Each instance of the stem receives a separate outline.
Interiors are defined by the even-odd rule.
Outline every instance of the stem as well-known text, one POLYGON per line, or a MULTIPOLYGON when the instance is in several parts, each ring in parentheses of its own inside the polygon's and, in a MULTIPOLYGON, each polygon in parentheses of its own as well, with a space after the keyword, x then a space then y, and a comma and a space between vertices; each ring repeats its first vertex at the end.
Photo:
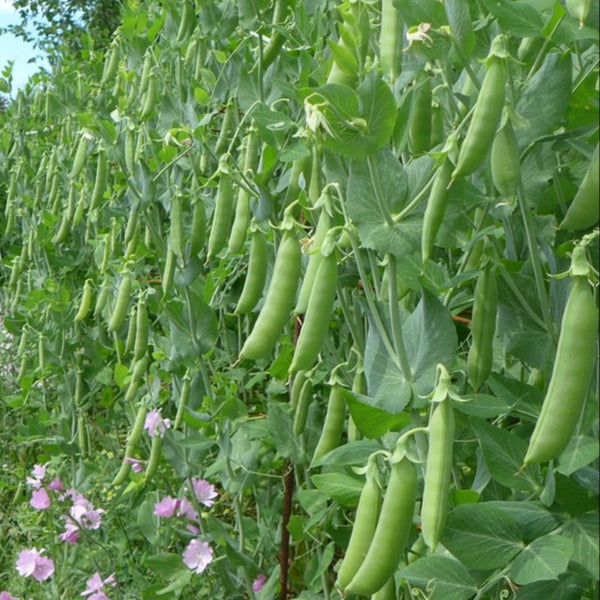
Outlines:
POLYGON ((289 540, 290 536, 288 528, 292 510, 292 499, 294 483, 294 471, 289 462, 285 462, 284 467, 286 470, 283 480, 284 487, 283 494, 283 503, 281 533, 281 541, 279 557, 280 571, 279 579, 280 589, 279 600, 286 600, 287 596, 288 586, 289 552, 289 540))
POLYGON ((519 183, 517 194, 519 204, 521 211, 526 236, 533 268, 536 287, 546 329, 554 341, 556 341, 556 330, 549 303, 544 283, 544 276, 532 225, 530 209, 522 182, 519 183))
POLYGON ((401 318, 400 316, 397 284, 396 257, 392 254, 388 254, 388 284, 389 310, 393 340, 395 349, 399 360, 402 374, 405 380, 411 382, 413 377, 403 338, 401 318))
POLYGON ((373 165, 373 159, 370 155, 367 159, 367 163, 370 175, 371 181, 379 208, 385 219, 387 225, 393 228, 394 222, 390 213, 385 206, 383 202, 383 195, 381 189, 379 177, 373 165))
POLYGON ((423 199, 429 192, 434 180, 436 171, 434 171, 431 177, 427 183, 421 191, 414 197, 412 201, 408 204, 396 215, 393 218, 394 223, 398 223, 411 212, 414 208, 420 204, 423 199))

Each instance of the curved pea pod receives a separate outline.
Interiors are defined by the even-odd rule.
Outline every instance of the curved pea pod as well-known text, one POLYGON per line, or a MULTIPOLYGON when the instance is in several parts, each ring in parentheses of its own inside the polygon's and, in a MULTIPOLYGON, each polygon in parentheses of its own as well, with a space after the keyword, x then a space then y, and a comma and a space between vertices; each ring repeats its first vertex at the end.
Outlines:
POLYGON ((93 281, 90 279, 86 279, 85 281, 80 304, 78 311, 74 319, 76 321, 81 321, 85 319, 88 315, 90 311, 93 291, 93 281))
POLYGON ((212 221, 209 235, 207 255, 209 259, 215 256, 224 248, 231 229, 233 210, 234 191, 232 178, 230 173, 225 170, 221 170, 217 191, 212 221))
POLYGON ((352 530, 348 545, 337 575, 336 586, 343 591, 353 578, 363 562, 368 551, 377 525, 381 498, 381 489, 374 478, 367 478, 360 495, 352 530))
POLYGON ((380 514, 374 534, 363 562, 347 587, 345 592, 367 596, 373 594, 383 587, 387 581, 393 574, 402 559, 411 531, 417 491, 417 476, 415 465, 405 457, 392 466, 389 482, 385 492, 380 514))
POLYGON ((131 465, 127 460, 128 458, 132 458, 143 432, 147 410, 145 405, 141 404, 138 409, 134 423, 127 439, 123 461, 120 469, 110 485, 114 486, 121 485, 127 478, 131 470, 131 465))
POLYGON ((182 42, 190 35, 194 28, 195 24, 195 9, 193 1, 186 0, 183 5, 180 21, 176 38, 176 42, 182 42))
POLYGON ((235 103, 231 99, 226 106, 222 124, 215 146, 215 155, 220 156, 227 151, 233 133, 235 128, 235 103))
POLYGON ((599 146, 597 145, 591 161, 581 184, 563 220, 559 225, 560 229, 577 230, 589 228, 598 223, 600 217, 599 194, 599 146))
POLYGON ((505 98, 506 76, 505 66, 502 59, 492 55, 488 60, 488 65, 476 103, 469 127, 460 149, 456 166, 452 174, 452 180, 473 173, 484 160, 490 150, 496 130, 500 122, 505 98))
POLYGON ((334 252, 332 254, 322 259, 318 268, 306 313, 289 370, 292 373, 312 367, 318 356, 329 328, 329 323, 335 302, 338 273, 337 272, 337 259, 334 252))
POLYGON ((94 185, 90 201, 90 210, 93 210, 98 207, 104 195, 106 189, 108 178, 108 162, 105 149, 101 146, 98 151, 96 171, 94 185))
POLYGON ((397 600, 396 587, 395 581, 393 576, 388 579, 385 585, 379 590, 371 596, 371 600, 397 600))
POLYGON ((475 286, 474 301, 472 316, 472 340, 467 359, 467 373, 474 390, 477 391, 490 374, 493 360, 493 341, 495 332, 498 296, 496 278, 489 265, 481 273, 475 286))
POLYGON ((429 196, 424 216, 421 244, 422 250, 422 258, 424 263, 428 261, 435 242, 435 238, 443 220, 446 208, 447 194, 447 188, 450 181, 453 165, 449 159, 445 157, 444 161, 437 171, 435 177, 429 196))
POLYGON ((297 402, 294 408, 293 430, 294 436, 300 436, 304 431, 306 424, 309 408, 313 398, 313 384, 309 377, 303 383, 298 398, 297 402))
POLYGON ((148 351, 148 342, 149 320, 145 299, 141 296, 138 301, 136 308, 135 321, 135 333, 133 353, 133 360, 138 361, 145 357, 148 351))
POLYGON ((268 259, 267 261, 267 240, 265 234, 257 229, 252 236, 248 265, 248 269, 242 290, 234 312, 242 315, 250 313, 258 303, 262 295, 266 280, 268 259))
POLYGON ((189 242, 189 252, 190 256, 198 256, 204 245, 206 233, 206 216, 204 204, 200 199, 193 203, 191 228, 189 242))
POLYGON ((160 460, 162 456, 162 439, 159 434, 152 437, 150 453, 146 467, 144 477, 144 483, 147 484, 152 480, 156 473, 160 464, 160 460))
POLYGON ((147 120, 152 114, 155 108, 158 99, 159 89, 158 75, 153 70, 148 77, 148 86, 144 98, 139 118, 143 121, 147 120))
POLYGON ((169 236, 170 246, 174 254, 179 257, 183 257, 183 226, 182 203, 181 194, 177 192, 171 197, 170 216, 170 221, 169 236))
POLYGON ((430 149, 431 145, 432 119, 432 103, 431 81, 428 77, 416 91, 413 97, 410 119, 409 130, 409 139, 411 144, 411 148, 414 155, 419 155, 430 149))
POLYGON ((102 76, 100 86, 102 87, 112 79, 116 75, 119 65, 119 49, 117 44, 113 42, 111 45, 110 52, 105 62, 102 76))
POLYGON ((447 396, 434 410, 429 426, 429 446, 426 465, 421 516, 421 527, 424 540, 428 547, 434 552, 440 539, 447 513, 447 504, 452 464, 452 453, 455 429, 455 419, 453 409, 447 396))
POLYGON ((72 165, 70 176, 71 179, 75 179, 81 172, 85 164, 89 143, 89 135, 85 131, 81 136, 77 145, 72 165))
POLYGON ((516 197, 518 186, 520 179, 520 162, 519 151, 513 128, 509 120, 504 127, 497 132, 494 138, 492 145, 490 159, 492 180, 500 195, 512 201, 516 197))
POLYGON ((320 251, 321 246, 330 227, 330 217, 326 210, 322 209, 317 222, 315 233, 308 246, 310 253, 305 273, 300 288, 297 301, 294 310, 294 314, 302 314, 306 313, 316 274, 323 257, 320 251))
POLYGON ((294 304, 301 268, 301 252, 299 243, 293 231, 287 230, 284 234, 277 252, 273 272, 264 303, 251 332, 240 352, 240 359, 246 358, 255 360, 266 357, 271 353, 289 318, 294 304))
POLYGON ((128 312, 131 288, 131 277, 129 273, 125 273, 120 282, 116 300, 108 326, 108 330, 111 332, 116 332, 120 329, 124 322, 128 312))
POLYGON ((346 404, 344 399, 340 392, 339 386, 334 385, 330 391, 325 419, 319 440, 313 454, 312 462, 339 446, 344 429, 346 410, 346 404))
POLYGON ((548 461, 557 457, 567 446, 573 434, 582 410, 595 367, 598 324, 598 313, 592 290, 585 277, 576 276, 569 294, 562 318, 557 350, 549 385, 542 405, 541 412, 531 437, 523 465, 548 461))
MULTIPOLYGON (((285 40, 285 38, 279 30, 275 29, 274 30, 264 50, 262 57, 262 70, 266 70, 278 56, 285 40)), ((285 13, 288 4, 288 0, 277 0, 275 3, 274 12, 272 22, 273 26, 281 26, 281 25, 285 18, 285 13)))

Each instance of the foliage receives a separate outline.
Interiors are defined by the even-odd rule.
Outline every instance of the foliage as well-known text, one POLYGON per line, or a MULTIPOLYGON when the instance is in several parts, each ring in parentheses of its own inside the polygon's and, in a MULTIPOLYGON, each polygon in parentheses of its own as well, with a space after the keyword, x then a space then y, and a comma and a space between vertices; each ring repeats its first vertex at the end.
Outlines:
MULTIPOLYGON (((593 181, 593 153, 598 143, 598 4, 586 16, 570 14, 560 2, 396 0, 382 11, 379 2, 218 1, 128 3, 106 51, 82 36, 80 61, 61 46, 50 76, 37 76, 0 115, 0 279, 1 449, 0 508, 5 542, 0 549, 2 586, 15 597, 73 598, 88 590, 91 598, 293 598, 311 600, 344 597, 335 582, 353 530, 365 481, 382 486, 383 508, 398 504, 409 543, 396 555, 381 547, 383 572, 397 598, 542 600, 598 597, 598 423, 597 324, 598 224, 573 231, 559 227, 582 181, 593 181), (567 446, 550 459, 524 462, 554 372, 578 375, 575 422, 567 446), (485 150, 469 158, 469 175, 452 174, 465 140, 481 131, 492 140, 510 124, 519 160, 485 150), (506 100, 494 123, 475 110, 485 74, 502 65, 506 100), (573 288, 584 291, 586 311, 567 311, 587 341, 568 353, 562 316, 573 288), (259 300, 250 308, 238 309, 255 245, 267 267, 255 279, 259 300), (399 464, 418 477, 409 498, 384 498, 399 464), (239 356, 250 333, 262 343, 260 354, 239 356), (425 481, 436 506, 421 507, 425 481), (429 445, 448 449, 444 458, 427 456, 429 445), (318 334, 298 344, 304 323, 318 334)), ((347 587, 373 592, 363 580, 347 587)))

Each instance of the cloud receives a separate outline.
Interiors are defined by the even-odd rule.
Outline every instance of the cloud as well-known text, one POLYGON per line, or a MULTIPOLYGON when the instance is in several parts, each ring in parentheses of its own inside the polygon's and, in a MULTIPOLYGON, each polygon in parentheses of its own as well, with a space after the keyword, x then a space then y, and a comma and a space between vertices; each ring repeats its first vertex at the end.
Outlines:
POLYGON ((12 3, 12 0, 0 0, 0 12, 11 12, 15 11, 14 7, 12 3))

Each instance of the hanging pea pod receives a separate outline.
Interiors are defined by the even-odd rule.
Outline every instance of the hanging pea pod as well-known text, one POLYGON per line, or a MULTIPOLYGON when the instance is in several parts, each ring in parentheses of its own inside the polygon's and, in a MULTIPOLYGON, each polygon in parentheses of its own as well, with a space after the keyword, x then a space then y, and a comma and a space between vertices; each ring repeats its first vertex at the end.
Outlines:
POLYGON ((90 138, 90 136, 87 132, 83 132, 78 142, 73 160, 70 176, 71 180, 77 178, 85 165, 90 138))
POLYGON ((131 470, 131 463, 127 460, 134 458, 134 454, 143 432, 147 410, 145 404, 140 404, 136 416, 133 426, 127 439, 123 461, 120 469, 113 480, 111 484, 112 487, 123 484, 127 478, 131 470))
POLYGON ((116 299, 108 326, 108 331, 116 333, 124 323, 128 311, 131 292, 132 279, 131 275, 127 270, 123 274, 118 290, 116 299))
POLYGON ((116 38, 111 45, 107 58, 104 64, 104 68, 100 84, 100 87, 103 87, 115 77, 119 66, 119 48, 116 38))
POLYGON ((228 168, 227 163, 228 155, 223 155, 220 160, 219 167, 219 180, 212 221, 210 230, 208 243, 207 258, 210 259, 214 257, 224 248, 231 229, 233 210, 234 191, 233 184, 233 180, 228 168))
POLYGON ((159 84, 157 72, 152 71, 149 76, 148 83, 148 87, 144 96, 141 111, 139 117, 142 122, 148 120, 153 113, 155 109, 159 95, 159 84))
POLYGON ((171 198, 169 236, 170 246, 174 254, 178 257, 182 258, 184 253, 183 240, 183 230, 182 200, 180 191, 176 191, 171 198))
POLYGON ((93 190, 90 201, 90 210, 96 209, 100 204, 106 190, 108 178, 108 163, 106 151, 103 145, 100 145, 98 149, 96 172, 93 190))
POLYGON ((133 352, 133 357, 134 361, 138 361, 147 355, 148 349, 149 319, 148 312, 145 300, 144 295, 140 295, 136 306, 135 325, 135 334, 133 352))
POLYGON ((401 65, 403 34, 403 24, 400 11, 395 6, 392 0, 382 0, 381 5, 381 25, 379 41, 379 58, 383 76, 392 84, 400 74, 401 65))
POLYGON ((176 39, 176 43, 180 43, 187 39, 192 32, 195 26, 195 8, 193 0, 184 0, 182 11, 176 39))
POLYGON ((198 199, 193 203, 192 214, 192 219, 189 243, 189 253, 190 257, 198 256, 203 249, 206 235, 206 216, 205 207, 202 199, 198 199))
POLYGON ((85 281, 79 308, 74 320, 78 322, 79 321, 83 321, 88 315, 90 311, 93 291, 93 280, 87 278, 85 281))
POLYGON ((346 412, 346 404, 338 385, 333 385, 330 391, 326 413, 322 431, 318 442, 313 454, 312 462, 339 446, 344 428, 346 412))
POLYGON ((518 186, 520 179, 520 162, 519 151, 513 128, 509 120, 497 133, 492 144, 490 159, 492 180, 496 188, 503 197, 512 202, 516 197, 518 186))
POLYGON ((432 117, 432 101, 431 78, 427 77, 422 83, 417 83, 418 87, 413 96, 410 119, 409 130, 409 138, 413 155, 417 156, 430 149, 431 145, 432 117))
POLYGON ((252 235, 247 273, 243 288, 239 298, 234 313, 242 315, 250 313, 258 303, 262 295, 266 280, 268 260, 267 259, 267 242, 266 235, 257 228, 252 235))
POLYGON ((299 394, 297 402, 294 408, 293 428, 293 432, 296 437, 301 436, 305 428, 310 405, 313 399, 313 384, 310 378, 306 378, 303 383, 302 387, 299 394))
POLYGON ((217 156, 222 156, 227 152, 235 127, 235 121, 236 109, 234 100, 230 99, 226 106, 222 124, 220 132, 216 142, 214 151, 217 156))
POLYGON ((274 30, 262 54, 262 58, 261 67, 263 72, 272 64, 279 54, 285 40, 284 36, 279 30, 274 28, 281 26, 285 18, 285 14, 289 0, 276 0, 274 8, 272 23, 274 30))

